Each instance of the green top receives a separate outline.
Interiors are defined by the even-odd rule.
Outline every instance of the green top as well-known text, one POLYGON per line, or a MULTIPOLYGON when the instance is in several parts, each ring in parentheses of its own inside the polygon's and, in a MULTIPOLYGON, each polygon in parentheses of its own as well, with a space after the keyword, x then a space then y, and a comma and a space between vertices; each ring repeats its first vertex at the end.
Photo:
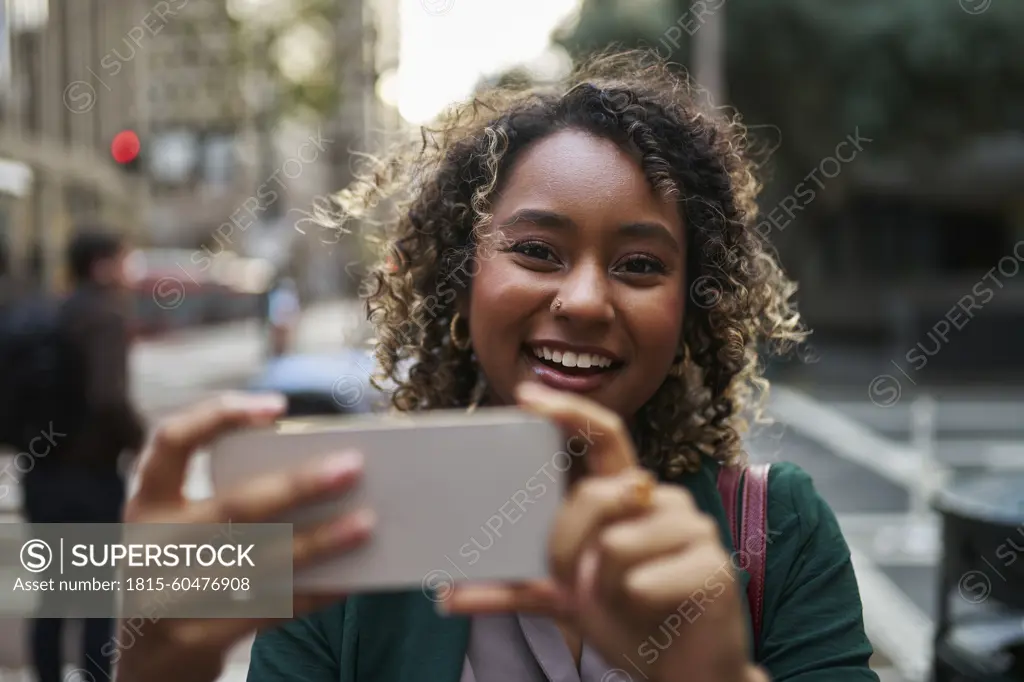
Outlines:
MULTIPOLYGON (((864 631, 861 602, 850 554, 833 512, 816 491, 809 476, 795 464, 783 463, 772 466, 769 480, 767 560, 762 632, 757 663, 765 668, 775 682, 846 682, 879 680, 868 664, 873 651, 864 631)), ((422 680, 459 682, 468 642, 469 618, 438 616, 431 601, 418 590, 353 596, 329 609, 258 634, 252 647, 249 682, 418 682, 422 680)), ((733 548, 724 508, 716 488, 717 464, 711 463, 682 480, 700 508, 718 521, 724 545, 732 552, 733 548)), ((739 577, 744 599, 749 576, 741 569, 739 577)))

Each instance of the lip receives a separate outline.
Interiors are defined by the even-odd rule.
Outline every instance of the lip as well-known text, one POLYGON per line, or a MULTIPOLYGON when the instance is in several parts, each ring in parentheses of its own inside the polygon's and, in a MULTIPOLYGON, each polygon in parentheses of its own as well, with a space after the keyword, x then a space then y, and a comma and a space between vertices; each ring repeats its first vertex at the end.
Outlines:
POLYGON ((541 348, 545 347, 563 352, 572 352, 578 354, 583 353, 594 354, 609 358, 615 363, 621 363, 622 359, 619 355, 605 348, 594 346, 582 346, 554 340, 539 340, 535 341, 529 341, 525 344, 532 349, 541 348))
MULTIPOLYGON (((577 393, 588 393, 599 389, 613 381, 619 369, 609 369, 589 375, 571 375, 560 371, 554 367, 544 364, 533 354, 532 350, 524 349, 522 355, 531 371, 540 382, 554 389, 577 393)), ((600 352, 598 351, 583 351, 587 352, 600 352)))

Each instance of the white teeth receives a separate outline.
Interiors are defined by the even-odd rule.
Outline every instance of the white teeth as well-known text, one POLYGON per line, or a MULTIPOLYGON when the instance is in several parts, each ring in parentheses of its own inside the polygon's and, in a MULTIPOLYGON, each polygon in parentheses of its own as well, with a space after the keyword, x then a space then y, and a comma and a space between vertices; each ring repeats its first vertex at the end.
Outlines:
POLYGON ((589 368, 594 367, 604 368, 610 366, 613 361, 609 358, 595 354, 587 353, 564 352, 544 347, 534 347, 533 350, 535 355, 540 358, 561 364, 567 367, 589 368))

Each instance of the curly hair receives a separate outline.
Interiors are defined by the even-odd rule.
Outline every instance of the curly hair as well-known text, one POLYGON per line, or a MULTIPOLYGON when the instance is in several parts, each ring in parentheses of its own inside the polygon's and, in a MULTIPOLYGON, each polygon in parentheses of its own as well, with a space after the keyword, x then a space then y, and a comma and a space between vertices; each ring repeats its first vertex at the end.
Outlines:
POLYGON ((474 261, 491 220, 490 206, 516 159, 529 145, 561 129, 578 129, 607 138, 634 153, 654 190, 678 203, 684 220, 689 301, 683 320, 681 360, 631 422, 642 463, 666 480, 699 468, 705 456, 733 465, 745 459, 739 435, 748 428, 750 416, 760 421, 768 388, 760 353, 783 353, 802 341, 807 334, 790 299, 797 287, 784 274, 770 245, 755 229, 758 186, 744 126, 698 104, 697 90, 681 71, 648 50, 600 54, 581 64, 562 84, 540 87, 516 84, 480 92, 471 101, 450 108, 436 125, 379 159, 370 157, 352 185, 333 197, 330 208, 319 210, 320 219, 340 230, 349 219, 372 225, 382 258, 371 270, 362 290, 368 316, 376 329, 377 385, 391 384, 393 406, 400 411, 467 406, 473 402, 480 372, 472 352, 451 342, 458 295, 452 285, 470 286, 474 261))

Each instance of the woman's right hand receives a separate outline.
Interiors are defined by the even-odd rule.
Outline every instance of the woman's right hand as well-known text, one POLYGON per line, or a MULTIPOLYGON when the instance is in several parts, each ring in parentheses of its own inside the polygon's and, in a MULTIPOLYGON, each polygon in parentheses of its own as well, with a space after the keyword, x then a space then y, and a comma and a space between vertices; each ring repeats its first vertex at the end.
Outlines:
MULTIPOLYGON (((183 494, 188 465, 195 451, 223 433, 236 428, 269 425, 283 413, 286 401, 279 395, 228 394, 176 414, 159 427, 139 460, 139 488, 126 505, 125 523, 263 523, 286 511, 339 493, 355 485, 363 470, 359 454, 347 453, 327 459, 313 466, 263 477, 205 501, 188 501, 183 494)), ((130 646, 121 646, 114 656, 118 669, 117 682, 211 682, 219 678, 228 649, 258 628, 281 622, 277 619, 163 619, 145 622, 131 640, 130 646)), ((296 569, 332 554, 356 547, 368 538, 373 524, 372 513, 361 510, 294 535, 293 565, 296 569)), ((294 596, 295 617, 337 601, 341 596, 294 596)), ((116 637, 119 644, 128 638, 116 637)))

